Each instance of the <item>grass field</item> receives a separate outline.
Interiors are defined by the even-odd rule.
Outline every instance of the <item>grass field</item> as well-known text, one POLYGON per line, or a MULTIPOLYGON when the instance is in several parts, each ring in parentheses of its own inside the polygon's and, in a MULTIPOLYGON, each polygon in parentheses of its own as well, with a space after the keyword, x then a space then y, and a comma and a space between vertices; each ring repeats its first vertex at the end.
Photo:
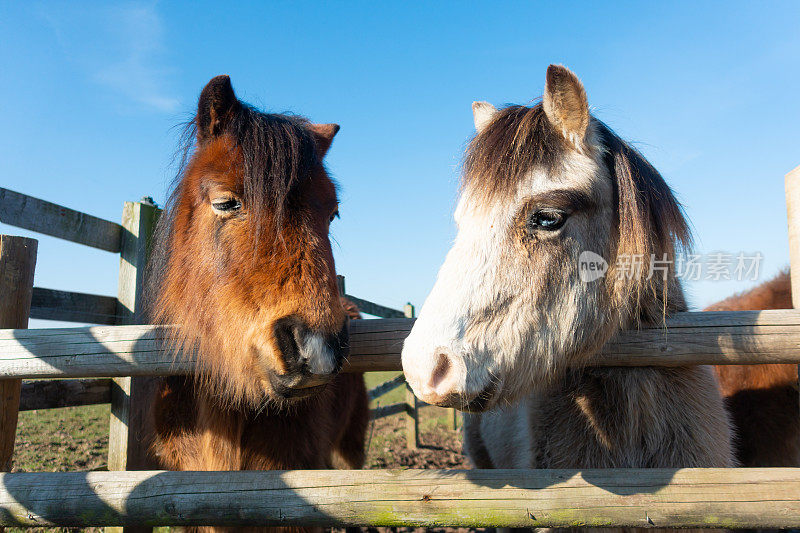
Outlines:
MULTIPOLYGON (((84 471, 107 467, 108 433, 110 405, 91 406, 21 412, 19 416, 12 471, 17 472, 48 471, 84 471)), ((6 528, 7 533, 46 532, 58 533, 72 530, 65 528, 6 528)), ((99 532, 103 528, 85 528, 86 533, 99 532)))
POLYGON ((13 471, 48 471, 91 470, 105 467, 107 458, 110 405, 102 405, 20 412, 13 462, 13 471))
MULTIPOLYGON (((396 377, 401 373, 394 371, 390 371, 388 372, 369 372, 364 375, 365 380, 365 384, 368 390, 373 388, 380 384, 396 377)), ((405 396, 404 387, 399 387, 379 398, 382 405, 403 401, 405 396)), ((372 407, 375 403, 374 401, 372 407)))

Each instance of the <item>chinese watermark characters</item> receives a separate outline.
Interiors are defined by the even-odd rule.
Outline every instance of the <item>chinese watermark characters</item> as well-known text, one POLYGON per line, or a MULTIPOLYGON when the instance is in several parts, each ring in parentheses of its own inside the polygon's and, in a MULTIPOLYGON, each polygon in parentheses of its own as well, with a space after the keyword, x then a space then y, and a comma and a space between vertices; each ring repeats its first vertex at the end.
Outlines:
POLYGON ((742 252, 736 253, 716 252, 705 254, 678 254, 671 258, 665 254, 661 258, 652 253, 650 257, 638 254, 620 255, 616 260, 612 269, 603 257, 591 251, 583 251, 579 257, 579 274, 582 281, 588 283, 604 277, 610 269, 618 279, 639 279, 643 277, 650 279, 656 276, 666 280, 670 272, 677 278, 688 281, 758 281, 763 255, 759 252, 750 253, 742 252))

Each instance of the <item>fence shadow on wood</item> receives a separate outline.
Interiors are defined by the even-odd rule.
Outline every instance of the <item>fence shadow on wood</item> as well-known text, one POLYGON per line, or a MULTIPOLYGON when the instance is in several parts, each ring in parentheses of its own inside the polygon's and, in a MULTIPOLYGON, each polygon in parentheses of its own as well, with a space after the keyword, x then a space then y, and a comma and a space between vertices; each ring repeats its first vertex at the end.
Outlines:
MULTIPOLYGON (((108 340, 99 337, 93 333, 104 328, 66 328, 48 330, 7 330, 13 333, 14 339, 24 344, 25 350, 51 368, 68 374, 75 371, 77 366, 83 361, 91 364, 92 370, 83 371, 80 377, 105 377, 102 367, 107 366, 112 368, 121 364, 125 365, 132 361, 139 367, 132 370, 132 375, 139 375, 136 371, 148 376, 147 367, 154 362, 151 356, 155 356, 159 361, 163 360, 165 334, 161 329, 148 329, 132 338, 113 339, 122 346, 116 346, 112 349, 104 345, 108 340), (64 344, 80 344, 84 347, 78 357, 66 357, 55 355, 53 349, 64 344), (130 360, 119 356, 120 351, 130 356, 130 360), (37 338, 32 343, 31 338, 37 338)), ((176 366, 187 361, 176 359, 174 365, 176 366)), ((123 331, 118 326, 115 331, 123 331)))
MULTIPOLYGON (((354 506, 371 505, 370 516, 360 515, 361 524, 336 513, 336 508, 349 499, 346 494, 327 502, 307 498, 300 493, 303 483, 283 483, 284 477, 301 477, 301 471, 288 472, 272 471, 268 476, 258 472, 194 472, 107 473, 73 472, 52 474, 4 474, 2 486, 17 506, 0 505, 0 524, 24 527, 51 525, 70 527, 137 525, 155 526, 194 525, 241 526, 245 525, 306 526, 394 525, 394 513, 404 517, 403 523, 409 523, 407 518, 421 502, 428 514, 439 514, 453 502, 439 494, 436 488, 450 478, 467 481, 479 495, 483 488, 493 491, 517 489, 513 494, 550 493, 555 487, 575 485, 582 481, 617 496, 638 496, 655 494, 670 484, 678 469, 653 469, 646 484, 633 485, 625 470, 543 470, 532 476, 528 470, 496 470, 491 472, 476 470, 435 470, 422 474, 421 482, 408 494, 407 509, 399 508, 392 494, 384 505, 365 494, 364 502, 350 501, 354 506), (221 485, 226 493, 224 498, 219 497, 221 485), (324 511, 329 505, 333 512, 324 511)), ((526 512, 512 513, 499 521, 507 525, 565 525, 563 517, 551 523, 535 517, 539 510, 526 508, 526 512)), ((465 515, 445 525, 469 525, 470 518, 465 515)), ((567 522, 598 518, 585 516, 577 512, 567 522)))
POLYGON ((345 526, 351 524, 326 511, 323 502, 309 500, 299 493, 297 485, 283 483, 283 477, 292 473, 272 471, 274 476, 261 476, 259 472, 234 472, 153 472, 143 473, 113 472, 114 480, 108 478, 108 473, 70 472, 51 475, 39 473, 2 475, 2 487, 15 503, 0 502, 0 525, 22 527, 56 525, 61 527, 216 525, 232 526, 255 525, 277 526, 296 525, 345 526), (219 496, 221 486, 225 486, 226 499, 219 496), (147 477, 140 481, 142 473, 147 477))
MULTIPOLYGON (((487 478, 483 470, 463 470, 464 475, 469 481, 478 486, 490 489, 500 489, 510 487, 526 490, 541 490, 551 488, 578 478, 590 485, 612 494, 620 496, 632 496, 648 494, 653 494, 670 485, 680 468, 669 468, 649 469, 653 474, 647 484, 633 485, 629 479, 625 479, 624 473, 626 469, 615 469, 615 474, 610 475, 610 469, 554 469, 540 470, 544 475, 537 477, 535 485, 530 483, 530 477, 525 475, 526 469, 506 470, 507 475, 504 479, 487 478)), ((628 469, 632 474, 642 469, 628 469)))
POLYGON ((0 524, 22 526, 197 525, 372 526, 561 527, 618 525, 624 527, 781 527, 796 526, 800 503, 780 486, 796 486, 800 479, 797 469, 613 469, 605 470, 426 470, 366 471, 114 472, 0 474, 0 524), (769 489, 778 489, 779 495, 772 495, 769 489), (685 490, 695 495, 686 499, 685 490))

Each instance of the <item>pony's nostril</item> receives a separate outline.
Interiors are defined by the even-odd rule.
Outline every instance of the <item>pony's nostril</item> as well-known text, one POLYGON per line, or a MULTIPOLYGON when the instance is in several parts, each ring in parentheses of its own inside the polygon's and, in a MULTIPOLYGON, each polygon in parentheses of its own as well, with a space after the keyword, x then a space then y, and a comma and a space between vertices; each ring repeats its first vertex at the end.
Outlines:
POLYGON ((436 362, 431 377, 429 385, 431 389, 440 393, 449 391, 443 391, 439 389, 447 388, 448 377, 451 373, 452 365, 450 356, 448 352, 445 348, 438 348, 434 355, 436 362))
POLYGON ((287 371, 295 371, 300 370, 304 363, 301 345, 303 344, 307 329, 301 319, 295 315, 290 315, 277 320, 274 325, 273 330, 276 343, 285 364, 287 371))
POLYGON ((344 359, 348 352, 349 344, 348 329, 346 324, 338 333, 332 335, 321 331, 309 328, 304 321, 297 316, 291 315, 277 320, 273 328, 275 341, 284 368, 280 369, 280 373, 301 375, 307 377, 311 375, 327 375, 335 373, 341 368, 344 359))

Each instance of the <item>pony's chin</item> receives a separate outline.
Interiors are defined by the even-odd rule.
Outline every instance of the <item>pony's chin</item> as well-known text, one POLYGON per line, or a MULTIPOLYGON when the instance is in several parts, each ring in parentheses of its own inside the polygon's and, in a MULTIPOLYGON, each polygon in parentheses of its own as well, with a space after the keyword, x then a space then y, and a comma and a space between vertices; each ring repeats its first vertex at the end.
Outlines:
POLYGON ((463 412, 468 413, 476 414, 484 412, 489 411, 494 408, 497 402, 475 404, 474 401, 462 406, 457 408, 458 410, 463 412))
POLYGON ((279 391, 274 391, 275 396, 281 400, 290 402, 302 400, 315 396, 326 388, 328 384, 324 384, 315 386, 302 388, 286 389, 279 391))
POLYGON ((490 410, 496 405, 499 397, 496 383, 491 383, 478 394, 469 399, 465 399, 463 395, 453 394, 441 399, 433 404, 438 406, 445 407, 454 408, 461 411, 471 413, 478 413, 490 410))
POLYGON ((287 376, 280 376, 272 372, 268 372, 268 380, 264 385, 268 396, 279 401, 291 402, 306 399, 316 395, 325 389, 334 376, 306 376, 295 378, 287 378, 287 376))

